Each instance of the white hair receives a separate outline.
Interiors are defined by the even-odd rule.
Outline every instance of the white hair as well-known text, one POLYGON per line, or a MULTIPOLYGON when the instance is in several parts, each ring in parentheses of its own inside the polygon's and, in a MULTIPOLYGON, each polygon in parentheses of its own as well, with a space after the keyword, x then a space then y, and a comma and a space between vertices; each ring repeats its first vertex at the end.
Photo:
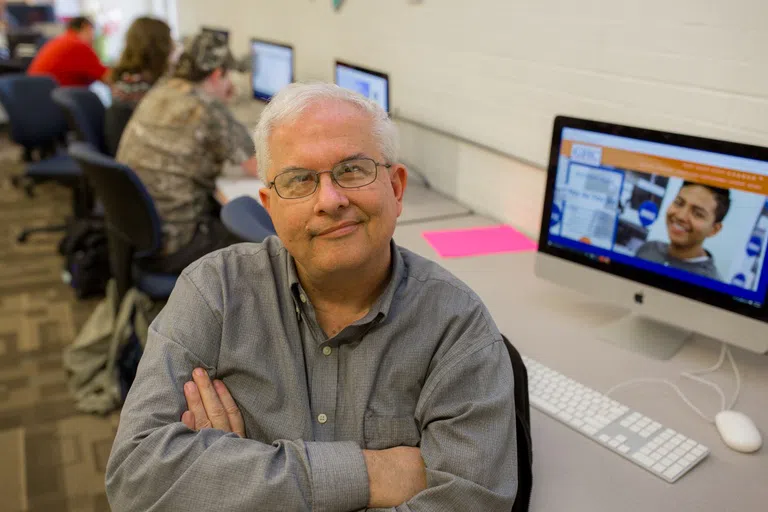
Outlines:
POLYGON ((256 148, 256 156, 262 180, 266 180, 271 164, 268 140, 273 129, 283 123, 295 120, 306 108, 323 101, 340 101, 353 105, 370 116, 373 122, 373 135, 378 141, 379 148, 385 161, 390 164, 397 161, 399 150, 398 133, 395 124, 384 109, 376 103, 359 94, 330 83, 293 83, 284 88, 273 97, 262 113, 253 135, 256 148))

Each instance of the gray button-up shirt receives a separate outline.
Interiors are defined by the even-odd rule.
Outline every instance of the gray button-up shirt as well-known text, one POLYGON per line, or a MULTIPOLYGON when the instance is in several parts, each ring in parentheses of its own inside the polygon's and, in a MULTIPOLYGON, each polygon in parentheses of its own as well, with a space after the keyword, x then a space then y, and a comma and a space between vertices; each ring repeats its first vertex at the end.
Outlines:
POLYGON ((393 511, 510 511, 518 487, 512 368, 504 343, 486 308, 470 289, 440 266, 391 243, 392 267, 389 285, 365 317, 328 339, 316 320, 314 310, 298 279, 293 260, 276 236, 260 244, 240 244, 205 256, 184 270, 165 308, 151 326, 147 345, 134 383, 122 411, 119 428, 107 468, 107 494, 114 511, 195 510, 248 511, 353 511, 365 508, 369 498, 368 477, 361 449, 383 449, 398 446, 419 446, 427 468, 427 489, 393 511), (243 413, 247 439, 212 428, 193 433, 179 420, 186 407, 183 386, 198 365, 226 384, 243 413))

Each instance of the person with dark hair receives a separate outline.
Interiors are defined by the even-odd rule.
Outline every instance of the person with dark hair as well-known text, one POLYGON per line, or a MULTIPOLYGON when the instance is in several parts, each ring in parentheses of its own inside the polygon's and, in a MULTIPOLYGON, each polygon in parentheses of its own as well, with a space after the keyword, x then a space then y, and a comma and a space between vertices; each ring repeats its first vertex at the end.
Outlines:
POLYGON ((106 113, 105 120, 105 135, 108 152, 112 155, 116 154, 121 136, 137 104, 157 81, 165 74, 168 68, 169 58, 173 49, 170 27, 162 20, 150 17, 140 17, 133 22, 127 31, 124 49, 117 64, 112 71, 112 84, 111 88, 112 102, 106 113))
POLYGON ((126 127, 119 144, 116 159, 134 170, 145 185, 156 206, 163 225, 164 256, 156 262, 156 271, 176 273, 205 254, 239 241, 228 232, 219 218, 217 204, 213 197, 215 182, 227 161, 241 166, 246 174, 257 176, 254 144, 246 127, 234 119, 226 104, 235 91, 227 71, 236 68, 225 34, 203 31, 189 41, 169 78, 154 86, 139 103, 126 127))
POLYGON ((672 204, 668 208, 666 214, 666 222, 670 243, 651 241, 644 244, 638 249, 636 256, 640 258, 697 274, 721 281, 712 254, 703 247, 705 240, 718 234, 722 228, 722 223, 730 208, 731 199, 729 190, 685 180, 672 204))
POLYGON ((110 70, 102 64, 98 56, 93 49, 94 35, 94 24, 86 17, 76 17, 69 21, 66 32, 43 45, 37 53, 26 73, 30 75, 48 75, 54 78, 60 86, 87 86, 96 81, 110 82, 110 70))

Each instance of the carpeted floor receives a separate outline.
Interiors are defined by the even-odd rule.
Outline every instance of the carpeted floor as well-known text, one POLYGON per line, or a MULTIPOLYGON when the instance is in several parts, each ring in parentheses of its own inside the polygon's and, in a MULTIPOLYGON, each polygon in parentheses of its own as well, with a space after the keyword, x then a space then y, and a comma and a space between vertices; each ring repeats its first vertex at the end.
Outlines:
POLYGON ((32 199, 10 185, 10 177, 21 172, 20 151, 9 142, 7 135, 1 133, 0 141, 0 512, 14 512, 19 510, 48 511, 109 511, 104 490, 104 471, 118 420, 117 413, 104 418, 85 415, 77 412, 67 392, 65 373, 62 367, 62 348, 69 344, 98 301, 78 301, 69 287, 61 282, 62 259, 56 249, 62 234, 40 234, 32 236, 24 245, 16 244, 16 236, 22 227, 61 222, 71 211, 69 190, 54 184, 38 186, 32 199))

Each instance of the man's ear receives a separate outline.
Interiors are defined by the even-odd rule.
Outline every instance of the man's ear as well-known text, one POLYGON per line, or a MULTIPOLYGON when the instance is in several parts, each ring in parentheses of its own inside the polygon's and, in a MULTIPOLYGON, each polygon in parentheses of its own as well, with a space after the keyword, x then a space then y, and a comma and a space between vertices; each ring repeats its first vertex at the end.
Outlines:
POLYGON ((269 188, 264 187, 264 188, 259 189, 259 195, 262 204, 265 209, 271 215, 270 208, 271 206, 270 201, 271 197, 269 188))
POLYGON ((711 233, 711 234, 707 236, 710 237, 717 235, 721 230, 723 226, 722 227, 722 222, 717 222, 713 224, 713 229, 711 233))
POLYGON ((394 194, 398 201, 402 201, 405 190, 407 186, 408 176, 407 168, 401 164, 393 164, 389 172, 391 185, 392 185, 394 194))

